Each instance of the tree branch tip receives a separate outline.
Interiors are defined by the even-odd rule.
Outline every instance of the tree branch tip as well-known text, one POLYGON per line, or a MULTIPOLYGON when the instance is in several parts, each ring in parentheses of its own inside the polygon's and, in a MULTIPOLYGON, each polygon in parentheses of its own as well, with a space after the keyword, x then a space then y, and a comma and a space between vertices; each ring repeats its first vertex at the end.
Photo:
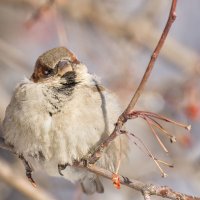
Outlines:
POLYGON ((186 130, 191 131, 192 127, 193 126, 189 125, 185 127, 186 130))
POLYGON ((171 144, 172 143, 175 143, 176 141, 176 137, 174 136, 173 135, 170 139, 171 144))
POLYGON ((162 174, 162 178, 166 178, 168 175, 169 174, 163 173, 162 174))

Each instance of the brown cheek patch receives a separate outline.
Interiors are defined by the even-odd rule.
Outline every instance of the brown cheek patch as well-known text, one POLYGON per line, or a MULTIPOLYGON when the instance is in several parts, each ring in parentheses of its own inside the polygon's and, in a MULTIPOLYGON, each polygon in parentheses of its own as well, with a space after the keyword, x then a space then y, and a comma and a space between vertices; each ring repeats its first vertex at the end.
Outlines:
POLYGON ((35 75, 35 73, 33 73, 30 79, 31 80, 34 82, 37 82, 38 81, 35 75))
POLYGON ((40 78, 44 77, 43 76, 42 69, 42 67, 37 67, 34 71, 33 75, 31 76, 33 77, 31 77, 34 82, 38 82, 40 78))

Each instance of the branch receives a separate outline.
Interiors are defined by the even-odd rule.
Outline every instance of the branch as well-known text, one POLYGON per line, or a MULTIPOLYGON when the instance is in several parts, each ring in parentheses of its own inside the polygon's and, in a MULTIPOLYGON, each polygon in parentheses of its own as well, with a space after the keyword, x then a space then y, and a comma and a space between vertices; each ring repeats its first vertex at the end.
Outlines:
MULTIPOLYGON (((150 196, 158 196, 174 200, 200 200, 200 197, 196 197, 187 195, 177 192, 166 186, 158 186, 151 184, 147 184, 137 180, 130 180, 126 177, 119 175, 118 174, 120 181, 121 184, 131 188, 140 192, 147 198, 145 199, 150 199, 150 196)), ((113 173, 105 169, 101 168, 98 167, 92 164, 88 164, 87 169, 92 172, 110 180, 112 180, 113 173)), ((80 167, 82 166, 77 166, 80 167)))
MULTIPOLYGON (((23 178, 15 174, 17 173, 5 162, 6 161, 0 160, 0 180, 3 180, 5 183, 14 188, 30 199, 35 200, 42 200, 46 199, 51 200, 55 200, 54 198, 41 189, 39 188, 35 188, 30 184, 23 178)), ((8 148, 4 148, 6 145, 2 143, 2 139, 0 139, 0 147, 4 147, 2 148, 8 150, 9 150, 9 146, 8 148)))
MULTIPOLYGON (((151 50, 153 49, 158 37, 160 36, 160 32, 156 26, 155 28, 155 23, 152 23, 152 18, 146 15, 146 13, 137 15, 134 20, 123 21, 114 19, 109 14, 108 16, 106 12, 102 12, 106 9, 94 9, 94 7, 90 5, 90 1, 86 1, 89 3, 83 7, 79 6, 81 2, 80 0, 74 5, 70 0, 67 5, 68 6, 62 7, 72 18, 78 21, 82 22, 83 20, 92 22, 95 25, 97 25, 103 29, 112 36, 116 36, 117 38, 121 37, 125 38, 129 35, 129 42, 134 43, 138 43, 147 48, 151 50), (78 5, 80 8, 78 14, 75 12, 78 5)), ((168 37, 168 41, 165 45, 165 49, 162 49, 161 55, 166 59, 175 64, 175 67, 180 68, 184 73, 192 75, 200 75, 200 70, 199 63, 200 61, 198 53, 192 49, 182 44, 173 38, 168 37), (176 59, 181 58, 183 59, 176 59)), ((154 8, 152 12, 155 12, 155 6, 154 8)))
POLYGON ((152 55, 146 70, 140 83, 135 93, 128 106, 125 110, 119 117, 114 130, 111 135, 102 142, 96 149, 93 153, 94 154, 90 155, 88 159, 89 163, 94 164, 101 156, 102 151, 103 153, 104 148, 108 146, 120 133, 120 131, 124 124, 128 119, 128 115, 133 111, 134 107, 140 96, 142 92, 154 66, 156 60, 161 50, 171 27, 176 17, 176 13, 175 12, 176 8, 177 0, 172 0, 172 3, 169 15, 168 20, 162 34, 160 39, 152 55))
POLYGON ((176 18, 176 12, 175 14, 177 0, 173 0, 168 20, 166 25, 164 29, 160 39, 152 55, 146 70, 144 75, 139 86, 136 91, 128 106, 124 112, 123 115, 126 115, 130 113, 133 109, 141 94, 148 79, 154 66, 156 60, 165 41, 171 27, 173 23, 176 18))
MULTIPOLYGON (((137 180, 131 180, 126 177, 119 175, 118 176, 121 184, 131 188, 140 192, 141 192, 146 199, 149 200, 152 195, 170 199, 175 200, 200 200, 200 197, 195 197, 176 192, 170 188, 166 186, 158 186, 151 184, 147 184, 137 180)), ((41 200, 46 199, 53 200, 51 196, 47 198, 47 194, 37 188, 37 190, 31 185, 27 184, 26 180, 20 177, 15 175, 10 168, 10 167, 0 160, 0 179, 4 180, 6 183, 15 188, 31 199, 37 200, 41 200)), ((76 167, 81 168, 85 168, 90 171, 94 173, 110 180, 112 180, 113 174, 113 173, 105 169, 96 166, 92 164, 88 164, 86 167, 83 163, 78 163, 73 166, 76 167)), ((5 144, 2 138, 0 136, 0 148, 10 151, 14 153, 11 146, 5 144)))

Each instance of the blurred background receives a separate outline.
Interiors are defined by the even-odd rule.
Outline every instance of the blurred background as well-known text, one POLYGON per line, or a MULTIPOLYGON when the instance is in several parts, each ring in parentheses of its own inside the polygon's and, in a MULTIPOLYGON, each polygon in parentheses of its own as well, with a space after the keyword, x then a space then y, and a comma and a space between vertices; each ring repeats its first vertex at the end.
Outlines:
MULTIPOLYGON (((130 99, 139 83, 148 63, 149 59, 165 25, 171 5, 171 0, 125 0, 31 0, 0 0, 0 120, 4 118, 5 109, 9 102, 14 88, 24 77, 30 77, 37 57, 45 51, 58 46, 65 46, 74 52, 80 60, 88 66, 90 72, 100 77, 103 84, 118 95, 123 110, 128 104, 130 99)), ((163 179, 154 162, 135 145, 130 141, 131 150, 128 161, 123 161, 121 169, 122 173, 129 177, 151 183, 170 186, 177 191, 193 195, 200 195, 200 77, 200 64, 199 60, 200 42, 200 14, 199 10, 200 0, 180 0, 177 6, 177 17, 152 73, 146 88, 137 105, 137 109, 159 113, 177 121, 192 125, 192 133, 171 124, 162 123, 166 128, 177 137, 177 143, 171 144, 166 137, 161 137, 168 149, 169 154, 163 152, 145 122, 139 119, 128 123, 129 129, 143 140, 155 156, 174 164, 174 168, 162 167, 169 176, 163 179)), ((38 186, 56 200, 72 199, 76 200, 89 199, 104 200, 112 198, 116 200, 127 199, 144 199, 139 192, 123 187, 119 190, 115 189, 111 181, 104 180, 105 188, 105 193, 101 195, 86 196, 82 193, 79 185, 74 185, 64 179, 50 177, 43 172, 33 173, 38 186)), ((4 167, 0 169, 11 168, 11 172, 26 180, 23 164, 14 156, 4 150, 0 150, 0 161, 6 162, 4 167)), ((5 181, 0 174, 0 200, 25 200, 30 198, 5 181)), ((31 184, 27 180, 25 184, 31 184)), ((156 197, 152 199, 161 199, 156 197)))

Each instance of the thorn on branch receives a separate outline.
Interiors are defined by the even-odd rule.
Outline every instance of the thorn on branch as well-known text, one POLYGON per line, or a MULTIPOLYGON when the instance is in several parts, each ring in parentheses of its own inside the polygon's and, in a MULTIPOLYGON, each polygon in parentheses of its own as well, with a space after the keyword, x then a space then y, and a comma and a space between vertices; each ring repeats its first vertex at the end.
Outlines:
POLYGON ((177 16, 175 10, 172 15, 172 19, 174 22, 177 16))

